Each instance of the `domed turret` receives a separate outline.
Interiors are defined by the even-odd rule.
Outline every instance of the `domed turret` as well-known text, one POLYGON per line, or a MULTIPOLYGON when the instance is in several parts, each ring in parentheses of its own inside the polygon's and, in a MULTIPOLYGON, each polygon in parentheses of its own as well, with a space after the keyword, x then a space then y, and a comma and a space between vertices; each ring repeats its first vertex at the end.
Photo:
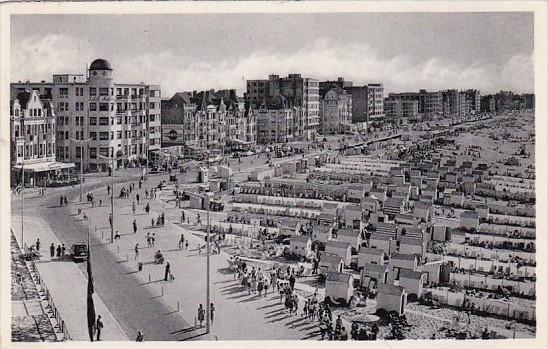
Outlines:
POLYGON ((112 70, 111 64, 106 60, 104 59, 99 58, 99 59, 94 60, 91 64, 89 69, 92 70, 112 70))

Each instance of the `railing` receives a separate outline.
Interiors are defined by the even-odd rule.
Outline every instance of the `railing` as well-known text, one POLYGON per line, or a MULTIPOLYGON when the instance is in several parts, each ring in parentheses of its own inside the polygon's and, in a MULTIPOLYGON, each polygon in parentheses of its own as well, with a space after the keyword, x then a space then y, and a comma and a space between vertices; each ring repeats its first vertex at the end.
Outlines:
POLYGON ((51 310, 52 316, 50 317, 55 318, 58 325, 60 331, 63 335, 64 340, 73 340, 64 321, 51 296, 49 291, 46 286, 44 281, 43 281, 34 261, 31 261, 30 264, 31 268, 34 273, 36 277, 35 281, 39 284, 42 289, 43 294, 46 299, 51 310))

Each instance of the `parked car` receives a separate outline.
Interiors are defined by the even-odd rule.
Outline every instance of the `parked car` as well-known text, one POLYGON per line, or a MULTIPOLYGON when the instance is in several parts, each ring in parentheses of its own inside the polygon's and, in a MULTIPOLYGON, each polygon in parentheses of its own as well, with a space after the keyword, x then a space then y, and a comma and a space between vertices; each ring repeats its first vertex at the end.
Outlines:
POLYGON ((88 256, 88 247, 86 243, 82 242, 78 242, 71 245, 71 258, 72 258, 74 262, 84 261, 87 260, 88 256))

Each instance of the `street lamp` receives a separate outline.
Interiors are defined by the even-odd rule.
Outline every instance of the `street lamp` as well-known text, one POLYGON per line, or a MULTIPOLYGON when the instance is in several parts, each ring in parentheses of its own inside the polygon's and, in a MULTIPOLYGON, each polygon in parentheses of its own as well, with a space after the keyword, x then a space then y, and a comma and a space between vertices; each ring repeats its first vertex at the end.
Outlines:
POLYGON ((111 184, 111 215, 112 219, 111 220, 111 234, 110 243, 113 243, 114 237, 114 166, 114 160, 118 160, 123 158, 123 152, 120 153, 122 154, 115 156, 117 157, 109 157, 98 154, 97 156, 98 158, 107 160, 112 163, 110 164, 111 168, 111 179, 112 177, 111 184))
POLYGON ((80 157, 80 200, 81 203, 83 200, 83 195, 82 191, 83 191, 82 187, 83 175, 83 170, 84 152, 84 148, 82 145, 83 143, 87 143, 93 139, 91 138, 85 139, 78 139, 70 138, 69 140, 76 143, 80 144, 80 148, 81 152, 80 157))

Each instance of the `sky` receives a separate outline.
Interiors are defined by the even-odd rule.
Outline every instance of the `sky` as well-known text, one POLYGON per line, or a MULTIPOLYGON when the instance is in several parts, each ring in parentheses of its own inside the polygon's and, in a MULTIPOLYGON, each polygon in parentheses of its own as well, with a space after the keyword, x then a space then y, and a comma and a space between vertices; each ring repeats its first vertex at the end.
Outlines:
POLYGON ((533 14, 524 12, 502 13, 336 13, 314 14, 195 14, 151 15, 11 15, 11 81, 42 80, 51 81, 52 74, 69 73, 82 73, 95 58, 105 58, 113 65, 115 82, 126 83, 144 82, 161 85, 164 98, 180 91, 235 88, 243 94, 246 79, 262 79, 273 73, 283 76, 293 72, 325 81, 343 77, 357 85, 382 81, 386 93, 406 91, 477 88, 484 94, 508 89, 519 93, 532 92, 534 83, 533 44, 533 14))

